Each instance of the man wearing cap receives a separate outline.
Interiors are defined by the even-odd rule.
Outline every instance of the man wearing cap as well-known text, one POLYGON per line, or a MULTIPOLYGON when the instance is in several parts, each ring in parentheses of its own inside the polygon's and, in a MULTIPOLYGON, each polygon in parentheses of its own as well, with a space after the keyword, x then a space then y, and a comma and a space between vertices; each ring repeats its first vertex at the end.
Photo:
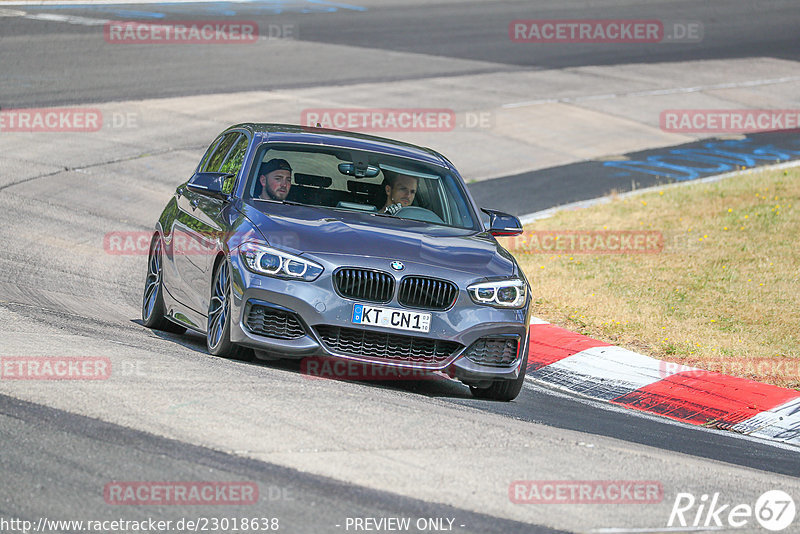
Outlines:
POLYGON ((260 198, 264 199, 282 201, 286 199, 291 188, 291 177, 292 169, 288 162, 283 159, 274 158, 266 162, 262 163, 259 172, 259 180, 262 187, 260 198))

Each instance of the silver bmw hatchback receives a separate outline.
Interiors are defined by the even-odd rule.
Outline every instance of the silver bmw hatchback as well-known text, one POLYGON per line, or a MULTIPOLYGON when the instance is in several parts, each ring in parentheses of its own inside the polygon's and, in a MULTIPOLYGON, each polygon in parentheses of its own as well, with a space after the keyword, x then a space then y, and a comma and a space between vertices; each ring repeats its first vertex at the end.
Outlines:
POLYGON ((189 180, 178 186, 158 220, 151 240, 142 309, 143 322, 148 327, 180 332, 190 329, 205 335, 209 353, 230 358, 322 358, 419 373, 443 374, 466 383, 475 397, 509 402, 519 394, 526 371, 531 297, 529 284, 514 258, 494 238, 519 234, 523 230, 517 217, 476 206, 457 170, 446 158, 433 150, 374 136, 280 124, 239 124, 226 129, 209 147, 189 180))

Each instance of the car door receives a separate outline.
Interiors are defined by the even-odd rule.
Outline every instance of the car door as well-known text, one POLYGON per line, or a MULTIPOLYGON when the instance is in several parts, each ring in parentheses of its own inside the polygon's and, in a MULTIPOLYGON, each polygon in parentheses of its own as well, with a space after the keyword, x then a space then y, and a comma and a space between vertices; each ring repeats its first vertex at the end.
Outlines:
MULTIPOLYGON (((187 248, 187 242, 188 236, 185 230, 190 221, 188 213, 191 202, 197 202, 190 190, 183 184, 175 190, 174 197, 176 213, 168 218, 169 226, 164 228, 164 244, 163 279, 165 287, 172 297, 185 306, 188 306, 189 302, 183 273, 186 269, 186 260, 184 256, 187 248), (188 193, 190 198, 185 198, 188 193)), ((194 172, 199 172, 204 167, 225 136, 220 134, 209 146, 194 172)))
MULTIPOLYGON (((210 280, 214 260, 218 249, 215 245, 221 236, 220 232, 228 232, 228 222, 222 215, 222 210, 226 209, 229 205, 222 201, 202 194, 198 204, 198 209, 213 228, 212 234, 204 234, 199 237, 210 253, 203 254, 199 261, 203 264, 202 269, 206 276, 206 281, 210 280)), ((226 179, 223 185, 223 192, 227 194, 233 193, 237 177, 243 165, 245 154, 250 140, 243 132, 236 140, 224 159, 218 166, 218 161, 210 161, 205 172, 215 172, 228 173, 233 175, 226 179)))
MULTIPOLYGON (((211 268, 218 249, 217 242, 229 229, 220 214, 227 204, 223 200, 188 190, 178 202, 180 212, 176 226, 176 237, 181 234, 186 249, 184 255, 175 254, 183 280, 185 293, 188 299, 187 306, 204 315, 207 311, 210 288, 211 268)), ((233 131, 225 135, 199 172, 231 172, 234 176, 225 181, 224 191, 232 193, 236 176, 241 168, 248 141, 247 137, 243 132, 233 131)))
MULTIPOLYGON (((206 236, 211 233, 212 227, 201 206, 207 208, 207 197, 184 186, 176 193, 178 212, 174 220, 172 230, 172 257, 179 286, 176 292, 176 298, 195 311, 205 315, 207 310, 198 305, 196 285, 202 283, 202 275, 205 270, 205 262, 203 256, 207 254, 205 250, 206 236)), ((195 172, 204 172, 213 165, 220 165, 236 140, 241 134, 237 132, 228 132, 215 141, 215 147, 195 172)))

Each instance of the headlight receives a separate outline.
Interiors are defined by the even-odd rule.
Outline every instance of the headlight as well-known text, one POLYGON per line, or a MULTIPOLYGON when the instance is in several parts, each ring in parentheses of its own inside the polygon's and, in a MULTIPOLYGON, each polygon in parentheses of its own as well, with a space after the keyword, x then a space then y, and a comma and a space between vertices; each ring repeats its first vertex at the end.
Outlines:
POLYGON ((248 269, 256 273, 280 278, 297 279, 308 281, 314 281, 323 271, 323 267, 315 262, 264 245, 253 243, 245 243, 238 247, 241 256, 248 269))
POLYGON ((466 288, 475 303, 498 307, 513 308, 519 308, 524 305, 526 298, 526 286, 524 281, 519 279, 505 280, 472 284, 466 288))

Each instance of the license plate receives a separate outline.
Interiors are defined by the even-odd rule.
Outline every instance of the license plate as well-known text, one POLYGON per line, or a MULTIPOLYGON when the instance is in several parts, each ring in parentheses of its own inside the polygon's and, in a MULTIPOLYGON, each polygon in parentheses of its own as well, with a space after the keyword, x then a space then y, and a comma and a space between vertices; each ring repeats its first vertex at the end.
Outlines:
POLYGON ((369 306, 360 304, 355 304, 353 310, 352 323, 357 324, 372 325, 404 330, 427 333, 430 329, 430 324, 431 314, 398 309, 369 306))

